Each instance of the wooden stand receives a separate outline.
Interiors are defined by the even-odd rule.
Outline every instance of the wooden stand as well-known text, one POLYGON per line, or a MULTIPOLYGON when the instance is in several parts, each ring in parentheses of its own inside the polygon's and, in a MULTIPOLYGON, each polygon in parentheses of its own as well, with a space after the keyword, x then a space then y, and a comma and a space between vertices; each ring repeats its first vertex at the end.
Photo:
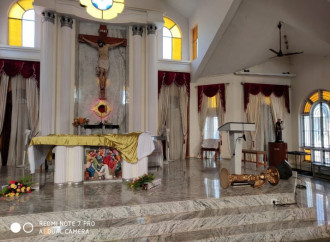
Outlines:
POLYGON ((281 142, 283 143, 269 142, 269 157, 268 155, 269 162, 269 166, 273 166, 275 167, 280 164, 283 160, 287 160, 287 143, 281 142))

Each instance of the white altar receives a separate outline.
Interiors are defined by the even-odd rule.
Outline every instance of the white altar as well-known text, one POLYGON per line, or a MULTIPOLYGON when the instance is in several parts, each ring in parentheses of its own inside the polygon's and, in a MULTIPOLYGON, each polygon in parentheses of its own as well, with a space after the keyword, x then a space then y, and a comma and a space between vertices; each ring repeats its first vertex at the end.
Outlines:
POLYGON ((236 174, 241 174, 242 156, 242 139, 246 140, 244 132, 247 131, 254 131, 255 129, 255 125, 256 124, 252 123, 228 122, 220 127, 218 130, 221 131, 228 131, 229 133, 230 138, 231 160, 232 168, 231 173, 236 174))
MULTIPOLYGON (((104 139, 105 143, 109 145, 115 143, 110 137, 120 137, 121 135, 117 135, 79 136, 80 143, 85 143, 81 145, 71 145, 73 144, 64 145, 57 142, 48 141, 44 144, 34 144, 29 146, 28 151, 28 156, 32 175, 38 167, 45 162, 45 158, 53 146, 55 145, 54 152, 55 150, 55 166, 54 183, 60 185, 69 183, 78 184, 83 182, 84 164, 84 145, 92 146, 95 145, 95 140, 104 139), (88 141, 86 143, 83 138, 88 141), (89 139, 92 142, 88 142, 89 139)), ((122 149, 119 146, 118 151, 127 153, 126 148, 132 149, 132 152, 136 152, 137 162, 129 162, 125 160, 125 156, 123 157, 122 166, 122 180, 128 180, 133 179, 148 173, 148 156, 151 154, 155 147, 151 135, 148 133, 142 133, 138 135, 137 146, 134 150, 134 144, 130 143, 122 149)), ((119 145, 123 145, 120 142, 119 145)))

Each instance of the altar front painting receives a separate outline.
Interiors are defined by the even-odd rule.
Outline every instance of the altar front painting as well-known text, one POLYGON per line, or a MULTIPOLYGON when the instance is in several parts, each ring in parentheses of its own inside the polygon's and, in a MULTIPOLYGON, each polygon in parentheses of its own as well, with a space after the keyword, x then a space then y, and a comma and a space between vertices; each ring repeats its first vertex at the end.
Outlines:
POLYGON ((90 147, 85 149, 85 153, 84 176, 84 180, 87 181, 100 180, 104 180, 121 179, 122 175, 122 171, 121 166, 122 159, 121 155, 118 150, 114 148, 102 147, 90 147))

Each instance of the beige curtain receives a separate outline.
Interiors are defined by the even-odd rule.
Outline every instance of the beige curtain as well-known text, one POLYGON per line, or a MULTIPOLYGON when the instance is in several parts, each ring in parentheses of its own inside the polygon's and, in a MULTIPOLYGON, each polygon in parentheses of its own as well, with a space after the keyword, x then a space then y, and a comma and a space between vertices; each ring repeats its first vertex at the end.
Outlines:
POLYGON ((39 132, 39 91, 37 87, 37 83, 35 79, 34 78, 30 78, 26 80, 26 97, 28 113, 28 117, 29 125, 31 132, 29 139, 36 136, 39 132))
POLYGON ((188 101, 188 96, 185 85, 181 85, 183 86, 179 87, 179 102, 181 118, 182 127, 183 137, 183 142, 182 155, 182 159, 185 159, 186 155, 187 139, 188 125, 187 121, 188 101))
MULTIPOLYGON (((217 93, 216 98, 217 107, 216 109, 218 120, 218 127, 220 127, 223 123, 224 118, 224 114, 222 105, 220 95, 220 93, 217 93)), ((220 137, 220 134, 219 135, 220 137)))
POLYGON ((204 134, 204 128, 207 115, 208 109, 208 98, 207 96, 203 94, 201 108, 199 114, 199 122, 201 138, 201 142, 202 142, 204 134))
POLYGON ((2 132, 3 124, 5 116, 6 103, 7 99, 7 95, 9 79, 9 75, 8 77, 5 73, 2 73, 0 85, 0 135, 2 132))
POLYGON ((251 144, 249 145, 250 149, 254 149, 255 151, 256 143, 256 139, 259 123, 260 106, 261 102, 262 94, 260 93, 257 95, 255 95, 249 94, 249 101, 246 112, 247 116, 247 121, 250 123, 255 123, 255 131, 252 131, 250 132, 251 136, 251 144))
POLYGON ((166 121, 166 128, 169 128, 169 159, 172 160, 177 160, 181 158, 182 156, 183 136, 180 109, 180 104, 179 91, 178 87, 174 84, 173 83, 170 87, 169 96, 169 100, 167 116, 166 121))
POLYGON ((281 97, 277 97, 272 93, 270 97, 271 102, 271 106, 273 118, 274 120, 274 124, 276 123, 277 119, 281 119, 283 122, 285 118, 286 105, 285 107, 285 100, 283 96, 281 97))
POLYGON ((166 119, 168 110, 169 100, 169 93, 170 87, 168 86, 163 85, 159 96, 158 105, 158 135, 166 134, 165 127, 166 119))
POLYGON ((15 165, 19 167, 24 164, 23 158, 25 145, 25 130, 29 128, 28 114, 26 98, 26 80, 21 75, 17 75, 11 79, 12 89, 12 100, 13 104, 12 109, 11 128, 11 132, 9 150, 8 160, 7 165, 15 165))
MULTIPOLYGON (((6 106, 7 96, 8 86, 9 80, 9 76, 8 76, 3 72, 1 76, 0 85, 0 135, 2 132, 5 115, 6 106)), ((1 159, 1 150, 0 152, 0 161, 1 159)))

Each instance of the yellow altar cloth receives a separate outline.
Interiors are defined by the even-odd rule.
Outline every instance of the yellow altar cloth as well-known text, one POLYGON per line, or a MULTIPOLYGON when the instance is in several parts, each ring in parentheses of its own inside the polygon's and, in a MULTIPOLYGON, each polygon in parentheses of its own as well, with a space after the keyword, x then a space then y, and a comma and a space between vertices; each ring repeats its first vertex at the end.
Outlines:
POLYGON ((31 139, 30 145, 43 145, 66 146, 99 146, 112 147, 117 149, 125 160, 130 163, 136 163, 138 160, 137 154, 138 140, 140 133, 130 133, 128 134, 117 134, 95 135, 63 135, 65 134, 57 135, 51 134, 51 135, 35 137, 31 139))

